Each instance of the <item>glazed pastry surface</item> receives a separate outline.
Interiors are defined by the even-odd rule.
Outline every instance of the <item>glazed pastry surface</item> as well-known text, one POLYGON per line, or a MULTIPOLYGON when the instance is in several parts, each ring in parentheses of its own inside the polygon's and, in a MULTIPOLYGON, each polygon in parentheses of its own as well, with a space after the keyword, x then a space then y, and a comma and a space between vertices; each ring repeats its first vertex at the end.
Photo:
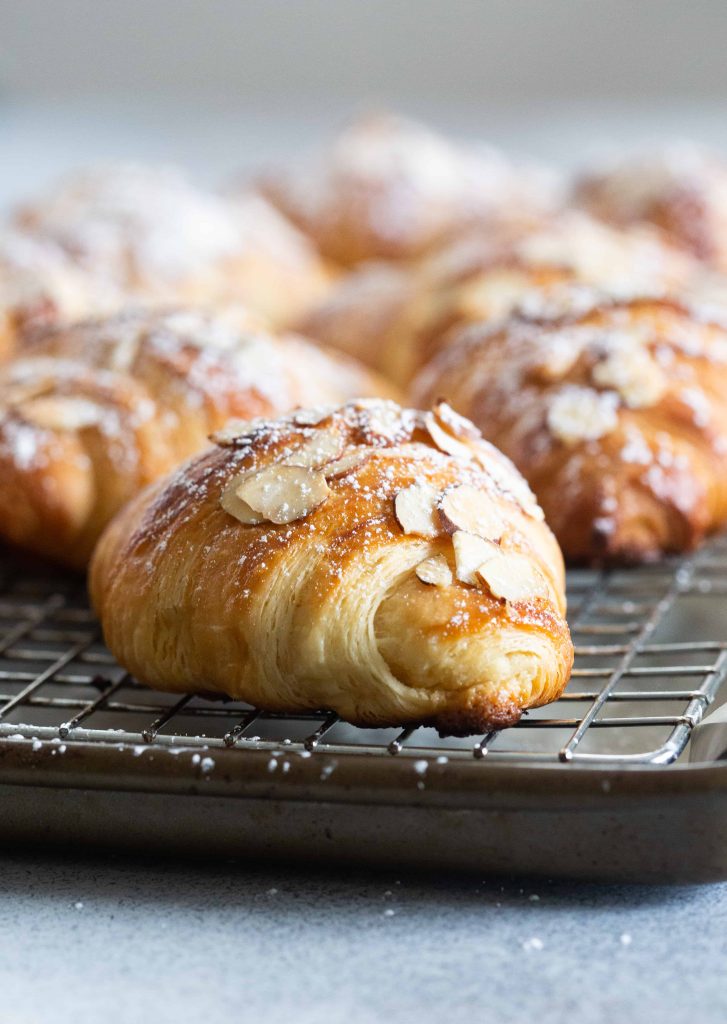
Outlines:
POLYGON ((353 402, 335 410, 305 410, 276 421, 260 420, 221 432, 214 447, 136 498, 109 526, 96 550, 91 571, 91 593, 110 649, 125 667, 150 686, 178 692, 216 691, 267 709, 289 713, 328 707, 355 724, 379 726, 427 721, 444 732, 465 734, 515 724, 524 709, 556 700, 567 683, 573 652, 566 622, 562 555, 527 485, 508 460, 481 438, 475 428, 442 404, 426 415, 375 399, 353 402))
POLYGON ((0 538, 77 568, 83 568, 106 521, 138 490, 207 445, 207 436, 230 418, 272 415, 309 402, 337 402, 358 394, 389 394, 393 391, 360 366, 291 335, 273 336, 261 328, 255 318, 241 310, 223 315, 182 309, 163 313, 138 311, 46 331, 28 342, 24 355, 0 368, 0 538))
POLYGON ((469 326, 421 374, 413 389, 419 402, 441 394, 479 426, 487 438, 510 456, 532 485, 567 558, 578 561, 650 561, 668 553, 689 550, 727 519, 727 325, 707 314, 668 298, 619 299, 577 288, 557 300, 533 297, 505 322, 469 326))

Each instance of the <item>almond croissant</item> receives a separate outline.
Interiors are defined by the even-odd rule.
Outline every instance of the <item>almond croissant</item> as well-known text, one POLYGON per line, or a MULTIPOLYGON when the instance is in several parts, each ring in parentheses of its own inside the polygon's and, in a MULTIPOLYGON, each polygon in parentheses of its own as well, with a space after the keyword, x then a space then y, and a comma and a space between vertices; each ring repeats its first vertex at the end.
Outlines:
POLYGON ((504 224, 528 228, 553 212, 561 200, 558 175, 537 165, 517 165, 498 151, 481 146, 458 145, 415 121, 391 115, 372 115, 354 121, 323 151, 281 170, 268 172, 260 182, 261 191, 289 218, 311 238, 325 257, 348 267, 370 259, 412 260, 477 223, 489 232, 504 224))
POLYGON ((340 401, 357 394, 388 394, 391 390, 358 365, 292 336, 275 337, 260 330, 247 314, 218 315, 182 310, 170 312, 133 312, 48 331, 29 344, 28 354, 0 369, 0 538, 74 567, 83 568, 102 529, 122 504, 147 484, 207 445, 207 436, 231 417, 274 415, 300 404, 340 401))
POLYGON ((425 415, 382 400, 358 400, 334 411, 307 410, 276 421, 261 420, 219 433, 216 446, 136 498, 109 526, 98 546, 91 568, 91 592, 109 647, 121 663, 145 683, 164 690, 219 692, 266 709, 290 713, 328 707, 355 724, 378 726, 426 721, 449 733, 479 732, 514 724, 524 710, 557 699, 567 682, 573 654, 566 620, 562 555, 529 489, 514 467, 468 423, 443 404, 425 415))
POLYGON ((667 298, 618 299, 577 290, 567 300, 531 302, 503 323, 467 327, 415 382, 414 391, 421 402, 442 394, 482 429, 483 434, 512 458, 532 486, 567 557, 579 561, 645 561, 694 547, 707 533, 727 523, 727 325, 704 312, 667 298))
POLYGON ((15 211, 14 224, 23 232, 62 250, 80 272, 101 279, 128 303, 155 307, 196 304, 217 307, 241 302, 276 325, 286 322, 320 299, 328 287, 329 275, 312 244, 260 195, 247 190, 233 200, 199 189, 173 167, 125 163, 87 167, 71 174, 44 194, 15 211))

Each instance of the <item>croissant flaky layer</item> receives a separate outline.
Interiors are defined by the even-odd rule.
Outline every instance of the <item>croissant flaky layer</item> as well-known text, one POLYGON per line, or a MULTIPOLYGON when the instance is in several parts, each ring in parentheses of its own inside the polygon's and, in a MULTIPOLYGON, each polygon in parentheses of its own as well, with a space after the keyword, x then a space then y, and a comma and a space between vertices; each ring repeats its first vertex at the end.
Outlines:
POLYGON ((99 543, 91 568, 91 593, 110 649, 123 665, 148 685, 177 692, 220 692, 262 708, 289 713, 328 707, 355 724, 376 726, 428 721, 444 732, 465 733, 512 725, 525 709, 558 699, 567 681, 574 653, 565 619, 564 576, 561 553, 527 485, 514 467, 469 424, 442 404, 428 415, 402 409, 393 402, 360 400, 334 410, 306 410, 277 421, 259 421, 220 433, 215 447, 135 499, 111 524, 99 543))
POLYGON ((706 534, 727 522, 727 325, 668 298, 622 300, 575 291, 557 304, 544 298, 499 324, 468 327, 421 375, 413 390, 420 401, 442 394, 463 414, 472 417, 488 438, 510 456, 531 484, 567 557, 574 560, 645 561, 694 547, 706 534))
POLYGON ((391 390, 358 365, 291 335, 274 336, 261 329, 250 315, 240 311, 217 315, 190 310, 162 312, 131 312, 44 333, 27 346, 25 357, 8 364, 0 372, 0 538, 79 569, 85 566, 101 530, 121 506, 138 491, 208 445, 208 435, 232 417, 276 415, 304 403, 341 401, 358 394, 391 394, 391 390))

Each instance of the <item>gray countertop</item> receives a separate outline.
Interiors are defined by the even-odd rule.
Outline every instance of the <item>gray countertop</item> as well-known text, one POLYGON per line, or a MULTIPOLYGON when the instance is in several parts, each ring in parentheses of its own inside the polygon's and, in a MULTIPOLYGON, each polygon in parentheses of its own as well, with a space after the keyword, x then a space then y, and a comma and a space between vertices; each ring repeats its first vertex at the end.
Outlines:
POLYGON ((496 1022, 676 1022, 723 1023, 727 1017, 727 885, 684 888, 605 887, 360 872, 314 871, 236 863, 184 864, 98 858, 78 860, 59 853, 5 852, 0 859, 2 890, 0 942, 0 1020, 19 1024, 77 1024, 203 1021, 330 1022, 486 1020, 496 1022))

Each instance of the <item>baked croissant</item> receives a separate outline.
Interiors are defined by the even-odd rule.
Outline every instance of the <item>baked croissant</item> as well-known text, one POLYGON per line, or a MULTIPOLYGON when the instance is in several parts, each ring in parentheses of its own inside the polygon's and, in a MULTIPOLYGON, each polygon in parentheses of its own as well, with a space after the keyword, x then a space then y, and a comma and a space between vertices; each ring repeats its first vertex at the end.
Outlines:
POLYGON ((290 713, 328 707, 355 724, 373 726, 426 722, 446 733, 480 732, 514 724, 524 710, 557 699, 567 683, 573 652, 565 617, 564 578, 561 554, 528 487, 512 465, 469 424, 442 405, 426 415, 383 401, 356 401, 333 411, 306 410, 276 421, 260 421, 218 435, 217 446, 139 496, 109 525, 93 557, 90 579, 92 599, 113 655, 144 683, 165 690, 219 692, 269 710, 290 713))
POLYGON ((119 163, 80 170, 57 184, 47 195, 15 211, 14 220, 20 230, 56 244, 85 272, 105 276, 109 284, 129 302, 159 307, 171 304, 222 305, 242 302, 277 325, 285 322, 321 297, 329 285, 329 275, 311 243, 257 193, 247 191, 232 200, 198 189, 174 168, 119 163))
POLYGON ((693 548, 706 534, 727 522, 727 326, 675 300, 663 298, 616 299, 577 289, 567 301, 532 300, 503 324, 469 326, 423 372, 413 387, 419 402, 441 394, 479 426, 487 438, 511 457, 531 484, 568 559, 579 561, 644 561, 693 548))
POLYGON ((648 229, 617 231, 582 214, 569 213, 528 234, 510 231, 488 234, 477 231, 459 239, 427 258, 415 269, 387 264, 364 265, 339 283, 320 303, 296 322, 296 330, 357 357, 403 386, 446 344, 454 328, 467 323, 495 319, 507 314, 529 291, 555 293, 575 281, 623 294, 700 290, 713 302, 726 298, 724 283, 708 285, 701 266, 648 229))
POLYGON ((264 194, 317 244, 323 255, 347 267, 369 259, 413 259, 477 221, 489 229, 504 222, 530 226, 553 212, 560 202, 560 183, 554 173, 535 166, 517 166, 493 149, 459 146, 416 122, 390 115, 377 115, 355 121, 324 151, 291 167, 264 176, 259 184, 264 194))
POLYGON ((119 307, 121 297, 108 281, 93 273, 81 271, 63 251, 49 240, 35 238, 27 233, 6 228, 0 231, 0 361, 12 355, 25 333, 39 326, 67 322, 86 316, 108 312, 119 307))
POLYGON ((583 173, 576 182, 574 200, 595 215, 617 225, 647 223, 655 225, 676 243, 683 246, 697 257, 723 272, 727 272, 727 164, 723 159, 692 144, 679 142, 651 152, 624 158, 583 173))
POLYGON ((105 320, 91 321, 47 332, 29 344, 29 354, 0 368, 0 538, 74 567, 84 567, 100 532, 117 510, 137 491, 207 445, 207 436, 230 418, 272 415, 309 402, 339 402, 354 395, 392 392, 367 371, 337 354, 330 355, 294 336, 273 337, 259 329, 249 315, 230 312, 227 316, 183 310, 168 312, 130 312, 105 320))

